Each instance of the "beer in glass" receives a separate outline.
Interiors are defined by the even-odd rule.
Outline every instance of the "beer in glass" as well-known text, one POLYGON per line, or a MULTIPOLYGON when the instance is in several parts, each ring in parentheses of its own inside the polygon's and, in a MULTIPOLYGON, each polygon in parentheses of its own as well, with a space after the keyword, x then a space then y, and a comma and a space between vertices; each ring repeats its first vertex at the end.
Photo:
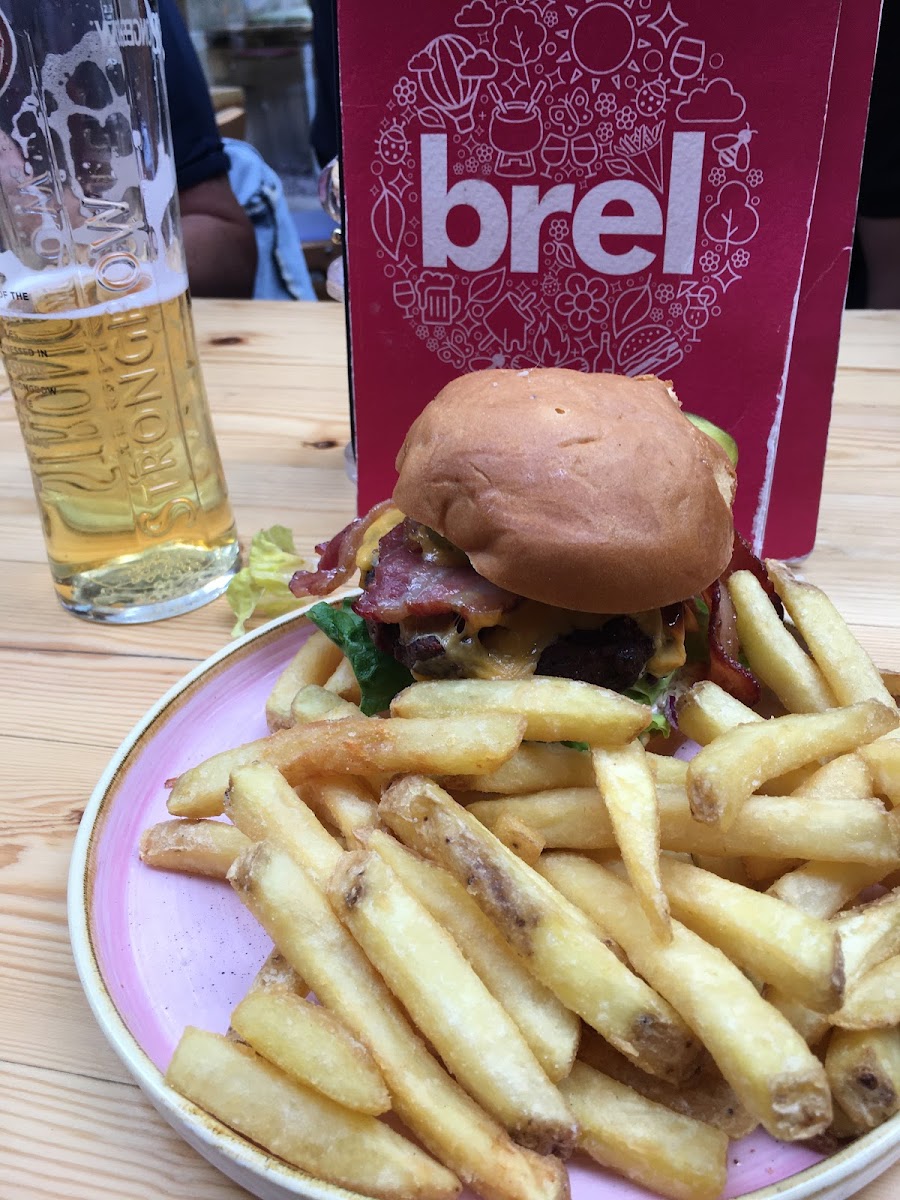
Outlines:
POLYGON ((0 344, 31 468, 53 580, 62 605, 79 615, 105 621, 132 622, 171 616, 196 607, 222 593, 237 565, 239 548, 196 352, 182 240, 163 73, 159 17, 146 0, 0 0, 0 344))

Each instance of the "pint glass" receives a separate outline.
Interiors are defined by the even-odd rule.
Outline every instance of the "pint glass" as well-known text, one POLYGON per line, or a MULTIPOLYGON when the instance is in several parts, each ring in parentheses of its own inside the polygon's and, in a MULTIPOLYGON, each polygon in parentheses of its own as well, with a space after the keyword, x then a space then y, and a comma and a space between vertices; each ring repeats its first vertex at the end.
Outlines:
POLYGON ((134 622, 169 616, 197 607, 221 593, 236 568, 239 548, 195 348, 166 100, 159 18, 150 0, 0 0, 0 345, 31 467, 53 580, 62 605, 79 615, 103 621, 134 622))

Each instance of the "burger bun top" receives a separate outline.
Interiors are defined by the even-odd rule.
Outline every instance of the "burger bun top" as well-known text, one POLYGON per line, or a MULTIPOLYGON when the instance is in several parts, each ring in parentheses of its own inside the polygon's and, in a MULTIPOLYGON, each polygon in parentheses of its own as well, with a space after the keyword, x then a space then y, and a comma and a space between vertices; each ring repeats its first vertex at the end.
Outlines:
POLYGON ((410 517, 434 529, 466 553, 476 570, 489 581, 514 593, 561 608, 593 613, 630 613, 657 608, 696 595, 719 577, 730 561, 733 541, 732 504, 735 484, 734 469, 725 451, 685 417, 670 385, 652 376, 630 377, 553 368, 486 370, 466 374, 447 385, 412 424, 398 456, 394 503, 410 517))

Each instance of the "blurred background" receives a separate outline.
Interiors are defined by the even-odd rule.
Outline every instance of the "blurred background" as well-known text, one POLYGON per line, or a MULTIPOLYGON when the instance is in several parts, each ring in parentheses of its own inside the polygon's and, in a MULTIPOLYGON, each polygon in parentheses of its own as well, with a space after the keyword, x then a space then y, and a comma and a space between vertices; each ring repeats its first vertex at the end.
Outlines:
MULTIPOLYGON (((334 0, 176 0, 209 84, 220 135, 249 142, 278 176, 315 293, 319 299, 327 299, 326 274, 330 264, 339 286, 330 295, 340 295, 339 240, 336 222, 324 210, 319 189, 320 170, 338 153, 334 58, 334 0)), ((877 56, 847 306, 855 308, 900 308, 900 0, 885 0, 877 56)))
MULTIPOLYGON (((306 0, 178 0, 178 5, 207 78, 220 135, 250 143, 277 175, 318 297, 326 300, 325 281, 327 267, 341 253, 335 236, 336 222, 327 215, 320 200, 318 182, 321 169, 338 150, 332 112, 319 115, 319 124, 325 126, 314 149, 313 121, 317 110, 315 53, 313 44, 314 10, 306 0)), ((314 5, 319 26, 331 21, 331 1, 314 5)), ((317 30, 328 57, 334 42, 329 32, 317 30)), ((321 84, 328 90, 332 82, 327 77, 321 84)))

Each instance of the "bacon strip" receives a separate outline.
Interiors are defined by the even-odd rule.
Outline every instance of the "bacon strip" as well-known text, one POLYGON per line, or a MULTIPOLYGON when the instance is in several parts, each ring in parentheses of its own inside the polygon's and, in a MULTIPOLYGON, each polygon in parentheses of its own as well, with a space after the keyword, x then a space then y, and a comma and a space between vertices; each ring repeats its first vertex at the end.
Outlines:
POLYGON ((717 580, 702 595, 709 608, 708 638, 709 658, 708 678, 750 707, 756 706, 760 698, 760 685, 754 675, 737 660, 736 656, 739 652, 735 613, 726 589, 721 580, 717 580))
POLYGON ((330 593, 352 576, 356 569, 356 557, 367 530, 388 508, 392 507, 392 501, 388 500, 375 505, 367 514, 354 520, 328 541, 317 545, 316 550, 320 556, 316 571, 301 570, 294 573, 289 585, 291 592, 298 597, 325 595, 330 593))
POLYGON ((384 536, 379 543, 378 559, 364 593, 353 604, 354 611, 365 619, 387 624, 395 624, 408 618, 456 613, 466 618, 501 613, 518 602, 519 597, 496 586, 479 575, 471 565, 447 565, 427 560, 423 555, 422 546, 410 536, 415 524, 407 519, 384 536))
POLYGON ((763 564, 753 551, 750 545, 735 529, 732 558, 721 578, 724 582, 732 573, 741 570, 748 570, 753 574, 763 587, 781 619, 785 617, 782 603, 773 585, 769 579, 763 564))

